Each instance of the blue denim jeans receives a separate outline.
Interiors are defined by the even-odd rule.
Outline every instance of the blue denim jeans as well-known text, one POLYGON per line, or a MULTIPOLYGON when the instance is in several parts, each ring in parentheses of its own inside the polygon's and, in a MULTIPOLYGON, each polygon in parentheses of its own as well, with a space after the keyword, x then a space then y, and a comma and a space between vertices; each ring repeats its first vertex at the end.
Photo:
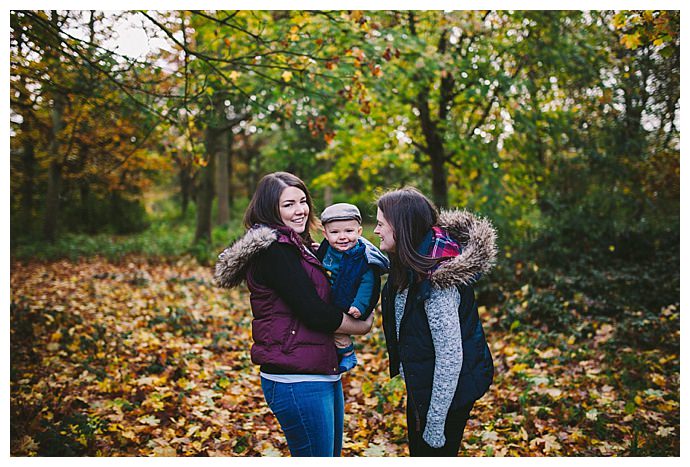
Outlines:
POLYGON ((319 457, 339 457, 342 449, 344 414, 344 401, 341 381, 329 382, 312 382, 282 383, 269 380, 262 377, 261 382, 264 396, 270 408, 278 420, 285 435, 292 456, 319 457))

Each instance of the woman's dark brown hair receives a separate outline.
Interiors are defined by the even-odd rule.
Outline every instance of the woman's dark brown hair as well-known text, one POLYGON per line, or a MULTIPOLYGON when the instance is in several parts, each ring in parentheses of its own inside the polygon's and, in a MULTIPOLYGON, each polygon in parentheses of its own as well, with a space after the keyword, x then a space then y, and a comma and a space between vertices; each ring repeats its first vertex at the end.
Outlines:
POLYGON ((386 193, 377 200, 377 205, 386 220, 393 229, 395 241, 395 251, 390 253, 391 265, 389 280, 398 290, 402 290, 409 286, 408 270, 412 270, 415 274, 415 280, 420 280, 443 258, 434 258, 418 253, 417 249, 428 232, 438 221, 438 211, 432 202, 414 187, 406 187, 401 189, 386 193))
POLYGON ((249 228, 256 224, 273 225, 284 225, 280 215, 279 204, 280 197, 284 189, 288 187, 296 187, 305 193, 309 211, 307 219, 307 227, 301 236, 305 244, 311 246, 312 241, 309 230, 318 228, 319 224, 315 216, 311 196, 304 182, 296 176, 287 172, 275 172, 266 175, 261 179, 245 212, 243 220, 245 227, 249 228))

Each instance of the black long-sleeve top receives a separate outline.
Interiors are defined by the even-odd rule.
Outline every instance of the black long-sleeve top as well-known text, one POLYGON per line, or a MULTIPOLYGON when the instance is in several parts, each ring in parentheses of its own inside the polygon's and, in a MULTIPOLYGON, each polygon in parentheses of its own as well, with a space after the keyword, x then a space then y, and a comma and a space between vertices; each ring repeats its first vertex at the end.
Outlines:
POLYGON ((313 283, 301 265, 300 253, 291 245, 275 242, 257 257, 254 275, 256 281, 275 290, 277 294, 281 297, 304 325, 313 330, 326 333, 332 333, 341 325, 344 315, 343 310, 322 300, 319 296, 313 283))

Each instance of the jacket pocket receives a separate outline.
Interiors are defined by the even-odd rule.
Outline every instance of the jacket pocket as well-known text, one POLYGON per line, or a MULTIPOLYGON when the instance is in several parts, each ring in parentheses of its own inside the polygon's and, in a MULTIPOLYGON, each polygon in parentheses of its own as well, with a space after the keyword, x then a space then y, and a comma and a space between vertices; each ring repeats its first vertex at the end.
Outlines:
POLYGON ((281 351, 284 353, 290 353, 294 350, 299 323, 297 319, 292 319, 285 334, 283 341, 281 345, 281 351))

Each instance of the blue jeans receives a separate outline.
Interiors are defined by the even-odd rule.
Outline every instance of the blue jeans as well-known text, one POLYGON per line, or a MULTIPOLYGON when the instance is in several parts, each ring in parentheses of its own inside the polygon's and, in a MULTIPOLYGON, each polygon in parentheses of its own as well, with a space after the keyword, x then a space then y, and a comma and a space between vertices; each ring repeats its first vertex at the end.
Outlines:
POLYGON ((344 416, 344 401, 341 381, 329 382, 278 383, 261 377, 261 383, 265 399, 279 422, 284 433, 292 456, 327 457, 340 457, 342 447, 344 416))

